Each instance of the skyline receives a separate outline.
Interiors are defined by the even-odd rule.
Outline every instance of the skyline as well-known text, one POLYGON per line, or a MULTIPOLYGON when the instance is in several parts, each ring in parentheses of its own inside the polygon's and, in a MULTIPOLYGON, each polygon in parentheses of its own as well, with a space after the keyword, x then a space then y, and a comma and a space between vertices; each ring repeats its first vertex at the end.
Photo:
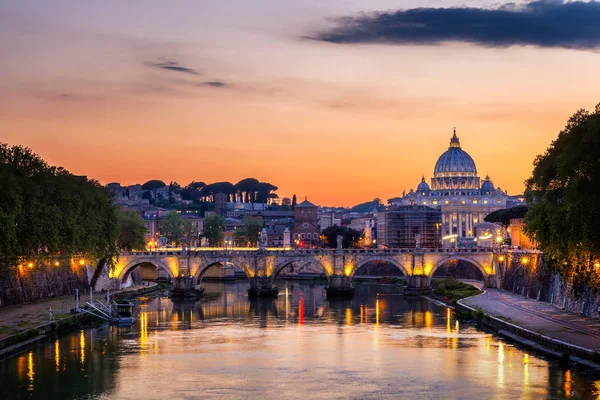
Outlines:
MULTIPOLYGON (((266 0, 253 3, 201 4, 181 0, 167 6, 157 1, 146 1, 143 7, 111 1, 85 5, 70 1, 0 5, 0 52, 5 60, 0 68, 1 142, 29 146, 51 164, 63 166, 74 174, 90 176, 104 184, 115 181, 125 185, 158 179, 186 184, 193 180, 236 182, 249 176, 278 185, 280 197, 307 196, 314 204, 348 206, 379 197, 384 201, 416 187, 423 175, 429 183, 437 158, 447 149, 454 125, 464 150, 472 156, 482 177, 488 173, 496 185, 512 194, 522 193, 536 155, 543 153, 574 112, 581 108, 594 109, 600 84, 597 30, 584 30, 591 36, 574 38, 557 29, 553 37, 523 34, 512 41, 485 41, 470 32, 441 32, 433 39, 414 38, 402 44, 383 27, 378 39, 357 37, 347 26, 372 27, 380 22, 374 11, 404 19, 414 7, 432 7, 444 16, 450 10, 479 14, 495 7, 493 2, 469 1, 461 4, 452 1, 356 2, 351 1, 287 3, 266 0)), ((598 2, 590 2, 584 14, 594 18, 598 2)), ((509 18, 532 14, 508 10, 509 18)))

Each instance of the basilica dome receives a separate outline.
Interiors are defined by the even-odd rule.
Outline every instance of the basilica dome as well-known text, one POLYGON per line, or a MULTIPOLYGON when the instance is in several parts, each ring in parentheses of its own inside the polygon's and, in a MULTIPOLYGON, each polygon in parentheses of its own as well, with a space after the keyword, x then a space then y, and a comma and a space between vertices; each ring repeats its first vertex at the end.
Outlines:
POLYGON ((417 187, 417 192, 426 192, 430 191, 430 187, 425 180, 425 179, 423 176, 422 179, 418 186, 417 187))
POLYGON ((484 194, 490 194, 494 192, 495 190, 495 188, 488 175, 486 177, 482 184, 481 185, 481 193, 484 194))
POLYGON ((475 164, 470 155, 461 149, 459 140, 456 135, 456 131, 454 131, 454 135, 450 141, 450 145, 447 151, 440 156, 434 168, 434 176, 451 176, 458 172, 460 176, 476 176, 477 172, 475 164))

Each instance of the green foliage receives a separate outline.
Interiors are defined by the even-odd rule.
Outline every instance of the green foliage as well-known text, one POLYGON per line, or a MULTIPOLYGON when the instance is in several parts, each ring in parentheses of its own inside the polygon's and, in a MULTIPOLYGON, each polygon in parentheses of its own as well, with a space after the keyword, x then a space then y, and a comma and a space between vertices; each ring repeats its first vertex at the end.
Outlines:
POLYGON ((326 239, 325 245, 328 247, 335 248, 337 247, 337 236, 340 235, 342 236, 342 248, 355 248, 359 246, 359 241, 361 237, 361 232, 351 228, 336 226, 338 225, 333 225, 323 230, 322 234, 326 239))
POLYGON ((166 187, 166 183, 160 180, 152 180, 148 181, 142 185, 142 190, 155 192, 155 191, 164 187, 166 187))
POLYGON ((366 202, 353 206, 350 210, 350 212, 354 212, 365 213, 372 211, 374 208, 377 209, 384 209, 384 207, 381 202, 380 198, 376 198, 371 201, 366 202))
POLYGON ((505 209, 497 210, 487 215, 484 219, 486 222, 495 223, 499 223, 506 227, 510 226, 510 220, 524 218, 528 210, 528 206, 521 205, 505 209))
POLYGON ((205 218, 203 222, 203 236, 209 241, 209 246, 214 247, 218 247, 222 243, 224 235, 223 236, 224 224, 225 220, 222 216, 216 215, 211 215, 205 218))
POLYGON ((455 307, 457 301, 463 298, 474 296, 483 293, 478 289, 471 285, 466 284, 460 281, 452 279, 432 279, 431 285, 435 295, 440 297, 447 303, 455 307))
POLYGON ((0 267, 13 266, 25 260, 45 258, 55 254, 81 256, 92 259, 106 258, 110 260, 119 253, 117 243, 119 228, 115 207, 112 205, 110 193, 96 181, 72 175, 63 168, 50 166, 29 148, 0 144, 0 267))
POLYGON ((168 213, 160 223, 160 232, 162 236, 166 237, 169 242, 174 244, 179 245, 183 236, 182 225, 182 221, 181 217, 178 212, 173 210, 168 213))
POLYGON ((120 231, 118 239, 118 245, 121 250, 131 251, 132 250, 144 250, 146 246, 145 239, 146 229, 143 221, 139 215, 133 211, 125 209, 118 209, 117 215, 119 221, 120 231))
POLYGON ((178 212, 172 209, 161 222, 160 227, 161 234, 166 237, 168 241, 175 244, 176 246, 184 243, 189 245, 198 237, 198 226, 191 221, 190 219, 182 218, 178 212))
POLYGON ((255 217, 247 216, 244 220, 244 226, 242 229, 238 229, 234 234, 236 242, 240 245, 245 245, 249 242, 250 247, 256 247, 258 243, 263 227, 263 221, 261 217, 255 217))
POLYGON ((573 284, 574 293, 579 296, 588 284, 592 288, 600 288, 599 270, 593 265, 600 260, 600 196, 600 103, 593 113, 583 110, 577 111, 569 120, 566 126, 543 154, 535 157, 533 174, 526 182, 525 196, 530 207, 526 217, 526 232, 536 240, 550 266, 573 284))

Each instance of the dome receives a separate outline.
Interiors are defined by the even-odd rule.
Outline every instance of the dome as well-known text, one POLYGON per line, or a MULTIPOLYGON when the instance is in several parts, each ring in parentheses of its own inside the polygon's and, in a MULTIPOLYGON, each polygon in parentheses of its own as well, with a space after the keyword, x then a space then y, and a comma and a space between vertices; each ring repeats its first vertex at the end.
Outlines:
POLYGON ((423 178, 422 176, 422 180, 417 187, 417 192, 423 192, 430 191, 430 187, 425 180, 424 176, 423 178))
POLYGON ((449 173, 461 173, 466 174, 463 176, 475 176, 477 173, 476 167, 474 162, 470 155, 461 149, 459 140, 456 135, 456 131, 454 131, 454 135, 450 141, 450 145, 447 151, 440 156, 434 168, 434 176, 443 176, 449 173))
POLYGON ((481 186, 481 193, 491 193, 495 191, 495 188, 488 175, 486 177, 481 186))

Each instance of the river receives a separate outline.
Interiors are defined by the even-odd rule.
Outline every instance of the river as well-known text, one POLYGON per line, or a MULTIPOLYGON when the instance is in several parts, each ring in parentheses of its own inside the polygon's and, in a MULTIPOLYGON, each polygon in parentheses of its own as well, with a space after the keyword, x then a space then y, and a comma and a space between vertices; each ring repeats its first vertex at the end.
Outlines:
POLYGON ((72 333, 17 357, 0 362, 0 399, 195 399, 476 399, 600 399, 600 378, 582 374, 531 354, 473 327, 455 320, 450 310, 424 298, 407 298, 384 286, 359 286, 353 300, 327 301, 322 285, 305 282, 286 282, 276 300, 250 301, 245 295, 247 282, 205 284, 205 298, 199 301, 175 302, 163 295, 137 299, 141 320, 130 328, 105 327, 72 333))

